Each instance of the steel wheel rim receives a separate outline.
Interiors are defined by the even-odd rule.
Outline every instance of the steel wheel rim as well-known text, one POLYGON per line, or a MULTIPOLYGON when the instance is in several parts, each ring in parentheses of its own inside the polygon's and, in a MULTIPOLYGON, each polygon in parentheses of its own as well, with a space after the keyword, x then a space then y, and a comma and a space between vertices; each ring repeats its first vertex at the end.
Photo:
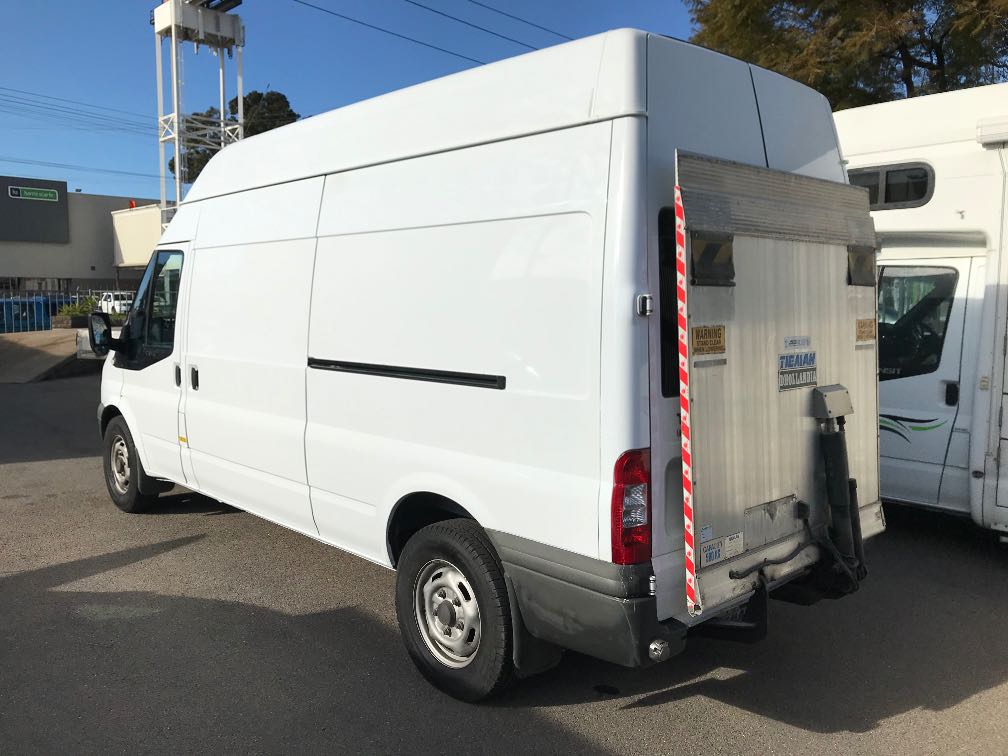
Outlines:
POLYGON ((130 480, 130 472, 128 448, 125 440, 121 435, 117 435, 113 440, 110 452, 110 469, 114 487, 121 494, 127 494, 130 480))
POLYGON ((434 657, 445 666, 457 669, 465 667, 472 662, 479 647, 481 635, 481 622, 479 606, 469 581, 457 567, 444 559, 434 559, 427 562, 418 573, 414 588, 414 603, 416 619, 421 636, 434 657))

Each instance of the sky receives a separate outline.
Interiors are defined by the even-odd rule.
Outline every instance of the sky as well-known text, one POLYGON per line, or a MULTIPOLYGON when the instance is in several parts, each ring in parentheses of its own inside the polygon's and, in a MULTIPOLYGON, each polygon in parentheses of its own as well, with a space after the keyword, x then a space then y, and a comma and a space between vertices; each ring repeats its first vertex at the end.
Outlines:
MULTIPOLYGON (((452 52, 432 49, 288 0, 247 0, 235 10, 245 23, 244 91, 273 89, 287 94, 296 113, 308 116, 478 65, 470 59, 490 62, 566 41, 615 28, 634 27, 682 38, 690 36, 690 17, 679 0, 309 0, 313 4, 452 52), (507 40, 440 14, 447 14, 515 41, 507 40)), ((155 40, 149 17, 158 0, 0 0, 4 17, 0 37, 5 63, 0 74, 0 174, 68 181, 69 191, 157 199, 159 195, 156 114, 155 40)), ((204 48, 197 56, 187 44, 183 56, 184 86, 183 112, 201 111, 217 103, 217 59, 204 48)), ((234 60, 227 60, 228 99, 234 95, 234 60)))

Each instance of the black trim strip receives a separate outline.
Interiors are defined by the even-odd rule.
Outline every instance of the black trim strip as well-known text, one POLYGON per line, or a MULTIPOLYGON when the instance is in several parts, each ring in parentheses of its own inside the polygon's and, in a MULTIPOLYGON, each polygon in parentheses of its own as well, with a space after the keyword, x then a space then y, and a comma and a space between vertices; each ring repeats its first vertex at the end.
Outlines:
POLYGON ((500 390, 505 390, 507 377, 503 376, 416 368, 340 361, 308 357, 307 363, 309 368, 413 380, 442 383, 500 390))

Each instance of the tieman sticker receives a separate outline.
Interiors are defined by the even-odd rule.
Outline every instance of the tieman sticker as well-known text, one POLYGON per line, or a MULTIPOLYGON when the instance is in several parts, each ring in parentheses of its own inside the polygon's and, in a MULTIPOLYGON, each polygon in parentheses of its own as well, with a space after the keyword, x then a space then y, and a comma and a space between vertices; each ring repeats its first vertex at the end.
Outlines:
POLYGON ((780 354, 778 358, 778 387, 780 392, 817 385, 817 371, 816 352, 812 351, 780 354))

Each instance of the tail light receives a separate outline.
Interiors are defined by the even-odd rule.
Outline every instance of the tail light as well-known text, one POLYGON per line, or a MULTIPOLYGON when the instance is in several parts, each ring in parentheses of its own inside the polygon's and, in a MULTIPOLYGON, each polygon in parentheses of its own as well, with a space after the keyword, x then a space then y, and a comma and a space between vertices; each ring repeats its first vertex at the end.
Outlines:
POLYGON ((649 561, 652 554, 651 527, 650 457, 649 449, 629 450, 621 455, 615 465, 611 515, 612 561, 617 564, 634 564, 649 561))

